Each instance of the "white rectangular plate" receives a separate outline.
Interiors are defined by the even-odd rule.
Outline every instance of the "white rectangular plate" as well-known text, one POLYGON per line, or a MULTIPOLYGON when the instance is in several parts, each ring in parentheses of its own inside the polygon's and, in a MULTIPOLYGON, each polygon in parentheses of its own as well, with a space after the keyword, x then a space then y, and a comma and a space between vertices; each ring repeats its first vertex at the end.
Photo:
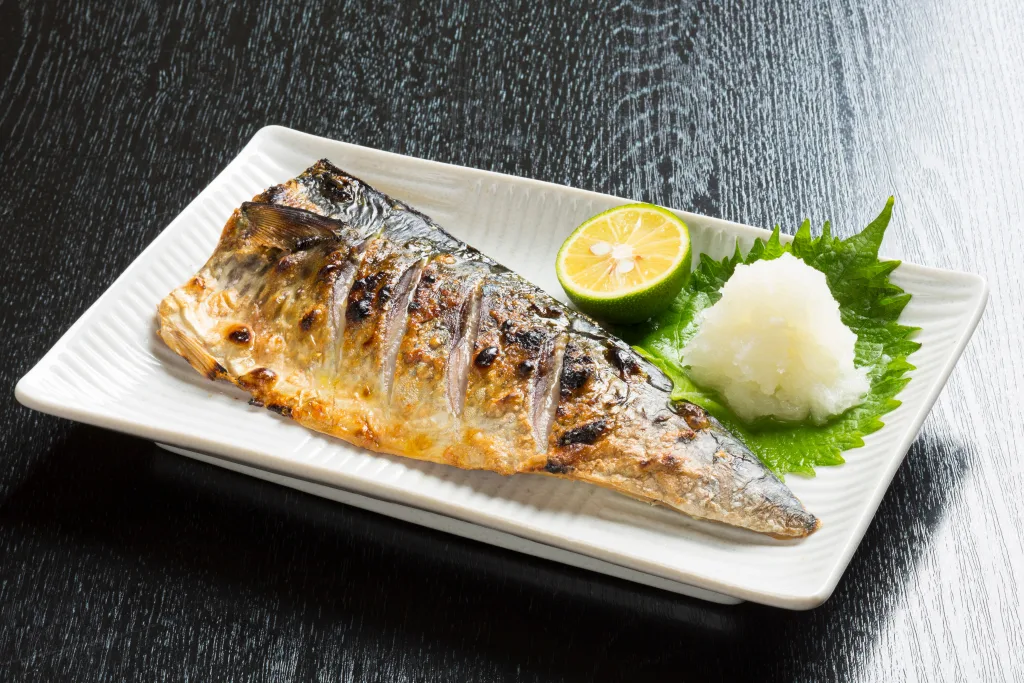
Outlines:
MULTIPOLYGON (((552 265, 559 244, 583 219, 628 200, 547 183, 402 156, 317 137, 275 126, 260 130, 228 167, 185 209, 17 385, 17 399, 28 407, 215 456, 253 475, 261 472, 307 484, 311 492, 397 516, 430 526, 483 541, 704 598, 747 600, 794 609, 812 608, 828 598, 845 569, 894 474, 978 322, 988 296, 985 281, 974 275, 903 264, 892 278, 914 296, 901 321, 921 328, 912 381, 899 397, 904 402, 842 467, 821 468, 816 479, 789 476, 786 483, 823 522, 822 530, 802 541, 778 541, 745 531, 702 522, 586 484, 530 475, 508 477, 376 454, 312 432, 264 410, 248 407, 239 391, 199 376, 156 337, 155 308, 161 299, 197 271, 208 258, 232 209, 267 187, 293 177, 322 157, 431 216, 456 236, 497 259, 564 301, 552 265)), ((732 252, 737 238, 745 248, 767 231, 678 211, 690 227, 694 250, 720 257, 732 252)))

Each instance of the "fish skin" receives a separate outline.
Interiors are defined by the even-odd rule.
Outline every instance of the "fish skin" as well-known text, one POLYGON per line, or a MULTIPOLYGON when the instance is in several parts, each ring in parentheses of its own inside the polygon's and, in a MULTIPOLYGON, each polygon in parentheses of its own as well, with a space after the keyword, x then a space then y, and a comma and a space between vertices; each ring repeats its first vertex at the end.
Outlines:
POLYGON ((786 486, 716 420, 695 404, 670 402, 671 383, 662 372, 588 318, 568 308, 506 268, 445 232, 426 216, 321 160, 292 181, 268 189, 234 211, 209 262, 187 283, 169 294, 159 306, 160 337, 207 378, 227 380, 248 391, 260 404, 307 427, 375 451, 503 474, 541 473, 595 484, 690 515, 783 538, 804 537, 821 526, 786 486))

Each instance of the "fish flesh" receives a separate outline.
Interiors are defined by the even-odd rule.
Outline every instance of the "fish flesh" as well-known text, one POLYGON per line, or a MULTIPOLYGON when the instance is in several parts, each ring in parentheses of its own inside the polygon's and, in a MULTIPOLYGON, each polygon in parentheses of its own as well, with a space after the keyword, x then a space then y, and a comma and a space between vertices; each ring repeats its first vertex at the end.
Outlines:
POLYGON ((671 381, 656 367, 587 317, 563 305, 510 270, 444 231, 425 215, 322 160, 296 178, 267 190, 233 212, 208 263, 186 283, 169 294, 158 307, 160 337, 202 374, 213 380, 227 380, 250 393, 252 402, 308 427, 374 451, 502 474, 541 473, 594 484, 698 518, 712 520, 783 538, 807 536, 821 525, 788 488, 716 420, 697 405, 670 401, 671 381))
POLYGON ((821 523, 742 443, 697 405, 670 401, 671 382, 661 371, 587 317, 568 308, 505 267, 444 231, 426 216, 322 160, 294 179, 265 191, 233 212, 208 263, 187 283, 170 293, 158 307, 160 337, 207 378, 227 380, 252 394, 251 402, 319 431, 375 451, 502 474, 541 473, 595 484, 699 518, 717 521, 784 538, 808 536, 821 523))

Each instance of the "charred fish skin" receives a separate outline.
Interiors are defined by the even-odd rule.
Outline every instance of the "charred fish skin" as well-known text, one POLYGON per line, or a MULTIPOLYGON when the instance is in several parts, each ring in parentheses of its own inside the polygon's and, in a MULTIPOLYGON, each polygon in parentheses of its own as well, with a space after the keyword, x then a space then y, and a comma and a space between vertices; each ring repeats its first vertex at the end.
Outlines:
POLYGON ((714 520, 779 537, 805 537, 821 524, 777 477, 715 420, 694 404, 670 404, 671 383, 659 370, 590 319, 566 307, 519 276, 445 232, 429 218, 322 160, 291 181, 272 187, 235 211, 207 265, 190 281, 170 294, 159 306, 160 337, 208 378, 229 380, 251 393, 254 401, 311 428, 377 451, 505 474, 534 472, 592 483, 699 518, 714 520))

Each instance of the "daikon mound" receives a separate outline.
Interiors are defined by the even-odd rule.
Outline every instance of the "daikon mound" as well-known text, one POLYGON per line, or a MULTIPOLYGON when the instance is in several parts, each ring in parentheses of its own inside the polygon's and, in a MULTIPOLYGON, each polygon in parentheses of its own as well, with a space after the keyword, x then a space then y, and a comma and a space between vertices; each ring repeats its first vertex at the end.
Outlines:
POLYGON ((841 321, 838 302, 832 297, 824 274, 788 253, 777 259, 738 265, 722 290, 722 299, 704 312, 698 332, 683 349, 683 361, 693 382, 718 392, 735 414, 746 422, 769 416, 784 421, 810 421, 820 424, 858 404, 869 388, 866 369, 854 367, 855 334, 841 321))

